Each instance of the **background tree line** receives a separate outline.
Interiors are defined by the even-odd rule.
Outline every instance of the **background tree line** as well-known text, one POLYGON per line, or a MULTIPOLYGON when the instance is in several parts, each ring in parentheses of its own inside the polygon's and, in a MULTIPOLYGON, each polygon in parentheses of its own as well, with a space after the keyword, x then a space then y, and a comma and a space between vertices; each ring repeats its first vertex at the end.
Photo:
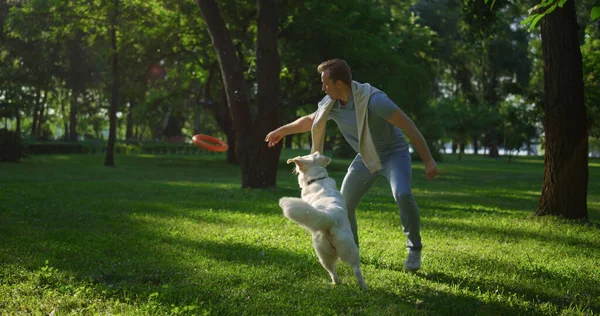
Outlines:
MULTIPOLYGON (((520 24, 532 14, 527 11, 538 3, 534 1, 494 1, 493 6, 483 0, 402 1, 392 0, 297 1, 289 0, 225 1, 57 0, 6 1, 0 3, 0 112, 5 127, 29 141, 58 139, 73 142, 89 139, 106 139, 109 148, 105 164, 114 167, 114 142, 119 141, 183 141, 196 133, 207 133, 227 139, 229 146, 227 161, 240 164, 242 187, 274 187, 281 147, 267 149, 262 139, 269 130, 313 111, 322 96, 316 66, 324 60, 337 57, 345 59, 351 65, 355 80, 370 83, 386 92, 395 103, 408 113, 422 130, 436 156, 444 144, 450 142, 460 158, 469 144, 476 152, 497 158, 500 147, 510 154, 522 149, 533 151, 545 138, 545 110, 543 29, 520 24)), ((600 72, 600 29, 598 20, 592 21, 595 1, 569 1, 579 29, 573 30, 580 51, 586 122, 574 122, 588 127, 590 145, 597 144, 600 133, 600 97, 598 79, 600 72)), ((327 147, 340 157, 351 152, 333 124, 328 132, 327 147)), ((306 134, 286 138, 282 147, 307 147, 310 141, 306 134)))

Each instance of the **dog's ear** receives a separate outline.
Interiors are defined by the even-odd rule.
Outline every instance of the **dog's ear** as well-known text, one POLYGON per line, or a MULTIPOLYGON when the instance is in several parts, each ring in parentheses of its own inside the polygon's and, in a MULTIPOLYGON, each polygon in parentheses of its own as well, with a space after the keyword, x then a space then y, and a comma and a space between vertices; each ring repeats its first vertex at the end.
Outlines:
POLYGON ((315 163, 324 167, 328 165, 331 161, 332 160, 328 157, 321 154, 317 151, 314 155, 315 163))
POLYGON ((299 164, 306 163, 306 156, 298 156, 294 158, 292 158, 287 160, 287 164, 294 163, 299 164))
POLYGON ((300 156, 290 159, 287 160, 287 164, 294 163, 296 164, 295 173, 297 173, 304 170, 304 164, 306 163, 305 158, 306 157, 300 156))

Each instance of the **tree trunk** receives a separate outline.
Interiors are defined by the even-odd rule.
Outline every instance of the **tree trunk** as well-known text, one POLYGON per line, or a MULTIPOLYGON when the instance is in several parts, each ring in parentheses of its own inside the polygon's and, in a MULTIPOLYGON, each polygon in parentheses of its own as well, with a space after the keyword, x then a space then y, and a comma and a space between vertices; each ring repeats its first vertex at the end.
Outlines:
POLYGON ((479 143, 479 139, 478 135, 473 135, 473 145, 474 155, 478 155, 478 154, 479 146, 478 148, 479 143))
POLYGON ((489 148, 488 157, 491 158, 499 158, 498 139, 498 137, 497 128, 493 126, 489 132, 489 148))
POLYGON ((195 135, 201 133, 200 122, 201 124, 201 113, 202 109, 200 104, 197 101, 193 110, 194 111, 193 126, 193 134, 195 135))
POLYGON ((294 137, 293 136, 295 135, 291 134, 289 135, 287 135, 284 139, 284 148, 288 149, 292 149, 294 137))
POLYGON ((282 124, 283 116, 282 99, 280 85, 280 76, 281 66, 277 43, 277 38, 279 31, 277 4, 277 0, 257 0, 258 14, 257 50, 256 54, 257 60, 257 72, 258 88, 257 103, 258 113, 255 124, 257 132, 255 141, 260 149, 256 162, 257 167, 252 171, 255 173, 253 187, 275 187, 280 155, 283 143, 279 143, 273 148, 269 148, 264 139, 269 132, 277 128, 282 124))
POLYGON ((61 109, 63 116, 64 135, 63 139, 66 141, 70 140, 69 135, 69 121, 66 119, 68 115, 65 107, 65 101, 63 98, 61 101, 61 109))
POLYGON ((588 142, 587 119, 584 103, 584 92, 581 54, 577 34, 579 28, 577 23, 574 0, 568 0, 562 9, 558 8, 553 12, 542 19, 541 28, 544 71, 545 116, 544 120, 545 140, 545 170, 541 196, 536 214, 537 216, 552 215, 573 219, 587 219, 588 161, 588 142))
POLYGON ((236 139, 230 111, 228 104, 226 91, 224 85, 221 86, 221 93, 219 102, 212 102, 211 92, 210 87, 213 81, 215 73, 218 71, 218 64, 214 64, 210 66, 208 79, 205 86, 204 99, 207 101, 203 104, 208 107, 219 126, 226 134, 228 149, 226 156, 226 161, 230 164, 238 164, 238 160, 236 154, 236 139))
POLYGON ((117 40, 117 26, 118 6, 119 0, 114 0, 114 14, 110 32, 111 32, 112 60, 112 91, 110 108, 109 113, 109 132, 106 157, 104 165, 111 167, 115 166, 114 156, 115 152, 115 145, 116 135, 117 119, 116 115, 117 111, 119 87, 118 61, 117 40))
POLYGON ((75 90, 72 91, 71 99, 71 103, 69 117, 69 133, 68 133, 70 141, 75 142, 78 140, 78 137, 76 129, 77 125, 77 112, 78 104, 77 106, 78 100, 79 92, 75 90))
POLYGON ((39 105, 39 111, 38 124, 37 129, 36 127, 37 133, 36 138, 45 138, 43 132, 43 127, 45 116, 46 104, 48 93, 48 91, 45 91, 42 99, 39 105))
POLYGON ((15 113, 16 123, 16 127, 15 131, 20 137, 21 133, 21 119, 20 112, 17 108, 17 111, 15 113))
POLYGON ((33 120, 31 130, 31 136, 35 138, 36 138, 38 133, 37 132, 39 116, 38 114, 39 112, 39 102, 40 104, 39 97, 40 99, 39 93, 39 89, 37 89, 35 93, 35 106, 33 112, 33 120))
MULTIPOLYGON (((225 88, 223 87, 219 102, 212 102, 208 86, 207 86, 205 88, 204 98, 198 101, 203 107, 211 112, 220 129, 226 133, 226 141, 229 148, 228 148, 226 161, 230 164, 236 164, 238 163, 235 151, 235 133, 234 133, 232 121, 227 99, 225 88)), ((212 71, 206 84, 208 85, 211 81, 212 71)))
MULTIPOLYGON (((261 127, 257 132, 253 123, 247 91, 244 80, 244 70, 239 59, 236 55, 236 51, 231 38, 217 6, 214 0, 196 0, 207 25, 212 42, 217 54, 223 82, 225 88, 235 134, 235 150, 242 174, 242 188, 251 187, 256 188, 272 186, 271 182, 272 172, 256 171, 257 167, 255 163, 261 159, 272 159, 272 157, 261 157, 261 147, 264 141, 257 136, 265 128, 261 127), (260 139, 261 143, 256 142, 260 139)), ((277 164, 268 167, 276 168, 277 164)), ((263 113, 259 107, 259 113, 263 113)))
MULTIPOLYGON (((215 119, 219 125, 221 125, 217 116, 217 106, 213 100, 211 96, 211 91, 210 89, 217 70, 218 64, 212 64, 206 69, 210 72, 204 85, 204 90, 202 94, 197 95, 195 106, 196 108, 194 112, 194 120, 193 124, 194 134, 198 134, 202 132, 201 124, 202 118, 201 114, 202 112, 202 108, 209 109, 215 119)), ((226 108, 228 107, 226 99, 226 95, 224 99, 225 101, 219 105, 226 108)), ((225 90, 223 89, 223 94, 225 94, 225 90)))
POLYGON ((126 123, 126 137, 125 135, 126 140, 130 140, 134 139, 134 135, 133 130, 134 132, 133 113, 134 108, 135 110, 136 102, 134 101, 130 101, 129 106, 126 123))
POLYGON ((231 128, 227 133, 227 141, 229 148, 227 152, 227 154, 226 161, 230 164, 238 164, 238 160, 235 151, 235 133, 231 128))
POLYGON ((182 136, 182 128, 184 124, 184 122, 182 118, 172 112, 172 107, 171 105, 170 115, 168 121, 167 120, 167 125, 163 131, 163 136, 165 136, 171 142, 174 138, 178 138, 182 136))
POLYGON ((213 108, 213 112, 216 119, 221 129, 226 133, 228 146, 227 156, 226 161, 230 164, 238 164, 238 160, 236 154, 236 139, 232 121, 231 116, 228 105, 227 100, 225 89, 222 90, 220 101, 218 104, 218 108, 213 108))

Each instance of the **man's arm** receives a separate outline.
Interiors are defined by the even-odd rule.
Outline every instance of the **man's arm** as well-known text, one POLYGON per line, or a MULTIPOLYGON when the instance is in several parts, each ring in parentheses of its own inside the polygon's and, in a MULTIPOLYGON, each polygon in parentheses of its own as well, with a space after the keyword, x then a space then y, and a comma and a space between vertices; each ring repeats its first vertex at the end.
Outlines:
POLYGON ((310 131, 314 120, 315 113, 301 117, 294 121, 288 124, 282 126, 271 132, 267 134, 265 138, 265 142, 268 142, 268 146, 271 147, 275 146, 282 138, 288 135, 293 134, 302 133, 310 131))
POLYGON ((433 158, 426 142, 423 136, 414 123, 400 108, 396 108, 392 115, 387 119, 390 123, 399 128, 406 133, 410 140, 414 145, 417 152, 424 162, 425 166, 426 177, 429 179, 435 178, 439 173, 436 162, 433 158))

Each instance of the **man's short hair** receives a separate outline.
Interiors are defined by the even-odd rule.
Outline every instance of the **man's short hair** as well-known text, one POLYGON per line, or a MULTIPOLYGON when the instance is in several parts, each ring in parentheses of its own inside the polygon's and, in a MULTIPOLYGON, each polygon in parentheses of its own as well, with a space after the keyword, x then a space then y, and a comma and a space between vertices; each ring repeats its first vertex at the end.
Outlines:
POLYGON ((352 81, 352 77, 351 70, 348 64, 344 60, 336 58, 321 63, 318 67, 318 72, 321 74, 327 70, 329 70, 329 77, 334 83, 340 80, 347 85, 351 86, 352 81))

